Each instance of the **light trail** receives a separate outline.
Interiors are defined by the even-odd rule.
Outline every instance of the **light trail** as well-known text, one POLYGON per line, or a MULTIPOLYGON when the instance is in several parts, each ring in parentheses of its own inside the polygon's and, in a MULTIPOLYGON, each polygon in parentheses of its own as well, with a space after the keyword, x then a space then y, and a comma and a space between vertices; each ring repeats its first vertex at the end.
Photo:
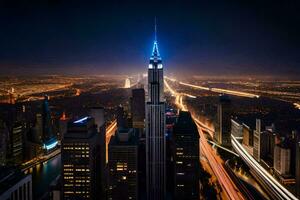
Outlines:
MULTIPOLYGON (((212 129, 208 127, 204 124, 199 121, 193 114, 192 117, 196 124, 199 131, 200 139, 200 147, 201 151, 206 158, 207 158, 208 162, 219 182, 228 199, 236 200, 240 199, 245 199, 231 179, 223 166, 223 160, 219 157, 218 157, 213 149, 208 143, 203 132, 204 129, 209 132, 212 132, 212 129), (204 128, 207 127, 208 129, 204 128)), ((171 93, 171 94, 175 96, 175 103, 178 107, 178 108, 183 110, 187 110, 187 106, 183 104, 182 95, 183 94, 178 93, 170 87, 170 86, 165 79, 164 82, 167 88, 171 93)))
POLYGON ((300 103, 294 103, 294 106, 298 109, 300 109, 300 103))
POLYGON ((187 86, 194 88, 203 90, 210 91, 223 94, 227 94, 236 96, 252 98, 259 98, 259 95, 253 94, 251 93, 238 91, 225 89, 219 88, 212 88, 196 85, 183 82, 179 81, 179 83, 176 79, 168 78, 170 77, 165 77, 165 79, 172 80, 170 81, 177 82, 182 85, 187 86))
POLYGON ((297 200, 297 198, 290 192, 284 187, 272 176, 251 156, 237 140, 233 135, 231 135, 231 139, 232 145, 235 150, 240 156, 247 164, 257 175, 264 184, 268 191, 272 193, 276 198, 286 200, 297 200))
POLYGON ((117 128, 117 120, 114 120, 106 129, 106 164, 108 161, 108 145, 112 136, 115 135, 115 132, 117 128))

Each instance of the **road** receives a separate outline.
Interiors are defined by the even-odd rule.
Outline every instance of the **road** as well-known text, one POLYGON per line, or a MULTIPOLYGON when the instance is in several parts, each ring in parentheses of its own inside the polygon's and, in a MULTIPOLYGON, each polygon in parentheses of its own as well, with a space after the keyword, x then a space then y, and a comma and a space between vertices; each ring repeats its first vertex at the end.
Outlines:
POLYGON ((106 129, 106 164, 108 161, 108 145, 112 136, 114 135, 117 128, 117 122, 115 119, 106 129))
MULTIPOLYGON (((213 130, 209 127, 208 127, 199 120, 198 120, 196 116, 192 114, 192 116, 196 124, 199 131, 200 137, 200 148, 201 154, 205 156, 206 157, 211 168, 226 195, 228 199, 235 200, 240 200, 245 199, 237 187, 231 179, 227 173, 223 165, 224 164, 223 160, 219 157, 213 149, 208 143, 203 132, 203 129, 211 134, 213 133, 213 130)), ((178 107, 179 109, 184 110, 188 110, 186 105, 183 102, 183 94, 179 93, 178 93, 172 88, 171 87, 165 79, 164 81, 166 88, 170 91, 173 96, 175 96, 175 103, 178 107)))
POLYGON ((249 154, 233 135, 231 135, 231 139, 232 145, 234 149, 240 156, 245 162, 248 165, 255 177, 264 187, 268 192, 274 199, 291 200, 297 200, 297 198, 283 186, 268 172, 249 154))
POLYGON ((170 77, 166 77, 164 78, 174 82, 178 82, 181 86, 182 85, 194 88, 203 90, 210 91, 218 93, 231 95, 243 97, 254 98, 259 98, 259 95, 253 94, 251 93, 238 91, 225 89, 219 88, 215 88, 205 87, 197 85, 187 83, 179 81, 175 80, 177 79, 168 78, 170 77))

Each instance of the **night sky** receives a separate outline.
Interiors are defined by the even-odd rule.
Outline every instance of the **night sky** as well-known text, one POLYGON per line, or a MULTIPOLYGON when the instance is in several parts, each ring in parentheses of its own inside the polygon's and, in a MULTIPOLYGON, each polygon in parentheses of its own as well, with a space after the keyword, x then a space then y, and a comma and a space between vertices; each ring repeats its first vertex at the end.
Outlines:
POLYGON ((36 73, 51 74, 56 73, 79 74, 129 74, 146 71, 154 37, 154 16, 157 18, 159 48, 167 73, 179 73, 203 75, 295 75, 300 72, 300 5, 299 1, 282 1, 281 3, 273 1, 233 1, 229 0, 219 1, 210 0, 204 1, 172 1, 140 3, 133 1, 109 1, 105 3, 101 1, 41 0, 5 1, 1 0, 0 8, 0 74, 31 74, 36 73))

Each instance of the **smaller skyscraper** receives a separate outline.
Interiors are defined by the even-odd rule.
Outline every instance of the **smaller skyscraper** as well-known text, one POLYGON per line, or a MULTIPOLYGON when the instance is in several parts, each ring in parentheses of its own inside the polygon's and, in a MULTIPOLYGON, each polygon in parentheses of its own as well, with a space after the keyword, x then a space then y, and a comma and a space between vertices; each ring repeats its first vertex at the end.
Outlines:
POLYGON ((230 146, 231 144, 231 139, 230 135, 231 129, 231 101, 229 97, 225 95, 221 95, 219 100, 217 112, 217 129, 215 133, 215 140, 221 145, 226 146, 230 146))
POLYGON ((138 140, 136 135, 133 129, 118 129, 115 136, 113 136, 109 144, 109 149, 108 147, 109 155, 108 167, 109 169, 109 199, 115 200, 132 199, 138 199, 138 140))
POLYGON ((18 121, 16 121, 13 126, 12 128, 11 141, 11 157, 16 165, 21 164, 24 158, 24 153, 23 155, 24 147, 24 127, 22 122, 18 121))
POLYGON ((145 92, 144 88, 139 88, 137 89, 133 89, 132 92, 132 103, 131 108, 132 116, 133 128, 144 128, 145 124, 145 92))
POLYGON ((263 146, 262 141, 263 143, 261 136, 262 132, 261 131, 261 121, 260 119, 256 119, 256 129, 254 130, 253 137, 253 155, 255 159, 259 162, 260 162, 261 156, 261 147, 263 146))
POLYGON ((62 188, 63 194, 63 199, 105 199, 105 197, 101 196, 100 183, 101 179, 100 175, 101 165, 100 138, 93 118, 89 117, 85 117, 74 121, 70 121, 68 124, 67 133, 64 135, 62 143, 62 182, 63 180, 62 188))
POLYGON ((6 159, 8 151, 8 141, 9 133, 7 128, 5 122, 0 119, 0 167, 3 166, 5 166, 7 161, 6 159))
POLYGON ((274 166, 275 172, 276 172, 280 175, 284 176, 285 175, 290 175, 291 172, 290 171, 291 153, 291 151, 290 149, 285 147, 281 145, 276 145, 274 149, 274 166))
POLYGON ((174 126, 174 130, 173 134, 174 140, 174 163, 175 167, 174 168, 175 172, 174 185, 175 194, 174 195, 175 199, 199 199, 199 135, 196 124, 194 122, 189 112, 180 111, 179 117, 177 122, 174 126))
POLYGON ((101 192, 101 196, 104 196, 105 192, 106 184, 107 180, 106 182, 106 126, 104 112, 104 107, 99 106, 95 106, 90 108, 90 116, 94 118, 95 119, 95 123, 97 126, 98 136, 100 140, 100 171, 99 171, 101 182, 100 181, 101 192))
POLYGON ((120 128, 127 128, 128 126, 127 116, 126 112, 125 112, 123 107, 121 105, 117 107, 117 127, 120 128))

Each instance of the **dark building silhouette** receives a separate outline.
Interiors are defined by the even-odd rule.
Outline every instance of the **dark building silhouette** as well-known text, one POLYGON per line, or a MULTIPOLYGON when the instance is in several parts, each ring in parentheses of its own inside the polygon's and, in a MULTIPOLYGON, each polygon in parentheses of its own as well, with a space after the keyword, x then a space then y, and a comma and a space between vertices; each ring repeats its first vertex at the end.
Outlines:
POLYGON ((231 101, 229 97, 225 95, 221 95, 223 96, 220 96, 218 105, 216 131, 214 136, 215 138, 214 139, 221 145, 226 146, 230 146, 231 144, 231 140, 230 136, 231 132, 231 101))
POLYGON ((121 106, 118 106, 117 109, 117 127, 120 128, 128 128, 127 114, 126 113, 124 110, 125 109, 121 106))
POLYGON ((100 106, 95 106, 90 108, 90 116, 94 118, 95 119, 95 123, 97 126, 98 136, 100 140, 100 171, 98 172, 101 180, 100 183, 101 192, 101 196, 104 196, 105 192, 106 184, 107 180, 106 182, 106 126, 104 112, 104 108, 100 106))
POLYGON ((174 161, 174 199, 199 199, 199 135, 196 124, 194 122, 189 112, 180 111, 179 117, 177 122, 174 126, 173 130, 174 150, 174 155, 173 153, 174 161))
POLYGON ((133 89, 132 92, 132 100, 131 109, 132 115, 131 113, 133 128, 144 128, 145 124, 145 92, 144 88, 139 88, 137 89, 133 89))
POLYGON ((109 171, 109 199, 115 200, 132 199, 138 199, 138 139, 134 130, 135 129, 118 129, 115 136, 113 136, 109 144, 109 149, 108 147, 109 155, 108 165, 109 171))
POLYGON ((101 182, 100 184, 101 178, 100 174, 101 166, 100 138, 93 118, 89 117, 85 117, 74 121, 70 121, 68 124, 67 133, 64 135, 62 143, 62 195, 63 199, 105 199, 105 196, 101 196, 101 182))

